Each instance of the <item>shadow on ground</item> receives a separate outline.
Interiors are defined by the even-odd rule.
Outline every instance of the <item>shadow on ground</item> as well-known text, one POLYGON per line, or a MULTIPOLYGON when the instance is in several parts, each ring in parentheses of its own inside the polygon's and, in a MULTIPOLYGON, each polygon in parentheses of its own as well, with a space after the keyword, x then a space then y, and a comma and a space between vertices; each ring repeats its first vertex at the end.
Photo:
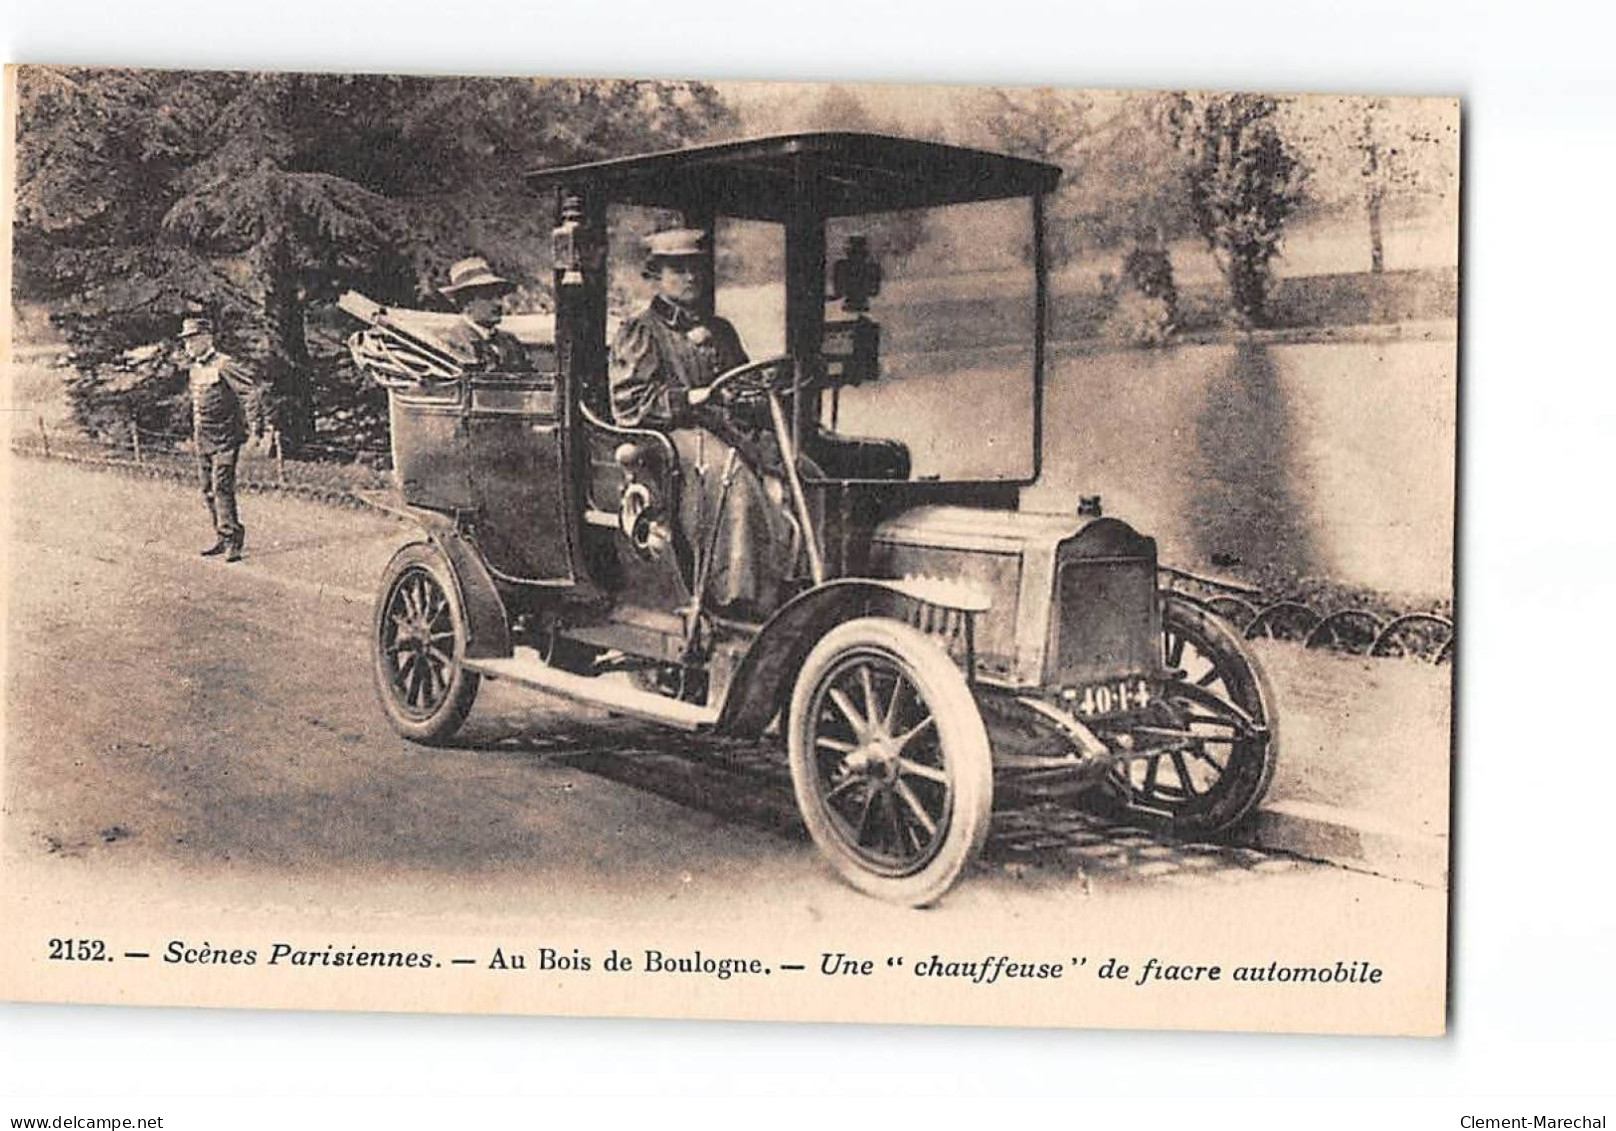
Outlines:
MULTIPOLYGON (((808 839, 797 809, 784 751, 776 741, 731 741, 660 730, 627 720, 609 719, 556 729, 553 716, 543 727, 507 721, 474 724, 463 734, 463 745, 518 755, 529 752, 654 795, 698 811, 795 841, 808 839)), ((1000 873, 1026 883, 1064 884, 1102 878, 1113 881, 1171 883, 1210 878, 1226 882, 1304 867, 1296 858, 1248 847, 1176 840, 1159 829, 1089 813, 1075 803, 1018 798, 1001 790, 979 869, 1000 873)))

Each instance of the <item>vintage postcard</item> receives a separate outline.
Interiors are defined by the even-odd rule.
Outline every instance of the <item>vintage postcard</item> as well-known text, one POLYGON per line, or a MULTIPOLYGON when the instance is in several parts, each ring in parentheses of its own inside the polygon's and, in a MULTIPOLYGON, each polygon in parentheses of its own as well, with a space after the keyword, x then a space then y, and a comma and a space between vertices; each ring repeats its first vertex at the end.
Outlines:
POLYGON ((29 66, 8 69, 5 658, 0 994, 15 1001, 1433 1035, 1446 1029, 1460 143, 1458 102, 1381 96, 171 71, 29 66))

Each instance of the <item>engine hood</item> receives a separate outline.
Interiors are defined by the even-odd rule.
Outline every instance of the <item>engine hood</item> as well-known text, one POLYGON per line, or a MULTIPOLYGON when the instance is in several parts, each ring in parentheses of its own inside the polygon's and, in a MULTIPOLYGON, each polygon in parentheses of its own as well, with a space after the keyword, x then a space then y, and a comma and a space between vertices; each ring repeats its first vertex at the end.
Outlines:
POLYGON ((1154 554, 1154 543, 1120 520, 1113 518, 1002 511, 953 506, 916 507, 876 525, 872 540, 882 544, 989 553, 1028 555, 1053 554, 1062 544, 1070 543, 1070 552, 1077 557, 1122 557, 1154 554))
POLYGON ((1057 575, 1061 561, 1077 558, 1140 559, 1154 569, 1155 544, 1115 518, 1000 511, 953 506, 925 506, 911 509, 878 524, 872 533, 869 555, 870 572, 880 578, 940 578, 975 595, 988 608, 978 619, 976 641, 979 674, 989 681, 1014 686, 1037 686, 1042 680, 1050 643, 1057 575))
POLYGON ((1080 532, 1086 525, 1099 520, 1073 516, 938 505, 912 508, 879 524, 873 538, 881 541, 959 549, 980 549, 992 552, 1013 551, 1032 544, 1054 545, 1080 532))

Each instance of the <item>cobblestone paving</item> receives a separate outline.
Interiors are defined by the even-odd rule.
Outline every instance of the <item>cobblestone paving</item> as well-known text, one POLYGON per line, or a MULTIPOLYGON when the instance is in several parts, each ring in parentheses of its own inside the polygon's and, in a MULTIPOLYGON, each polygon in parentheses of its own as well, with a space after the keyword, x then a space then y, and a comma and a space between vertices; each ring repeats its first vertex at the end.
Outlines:
MULTIPOLYGON (((783 749, 778 744, 723 741, 663 731, 610 718, 593 725, 572 724, 561 730, 504 722, 487 731, 467 734, 468 745, 553 759, 718 817, 796 839, 807 836, 796 807, 783 749)), ((1022 877, 1120 879, 1170 884, 1239 881, 1316 866, 1289 856, 1248 847, 1177 840, 1160 831, 1087 812, 1073 802, 1005 798, 1002 791, 980 867, 1022 877)))

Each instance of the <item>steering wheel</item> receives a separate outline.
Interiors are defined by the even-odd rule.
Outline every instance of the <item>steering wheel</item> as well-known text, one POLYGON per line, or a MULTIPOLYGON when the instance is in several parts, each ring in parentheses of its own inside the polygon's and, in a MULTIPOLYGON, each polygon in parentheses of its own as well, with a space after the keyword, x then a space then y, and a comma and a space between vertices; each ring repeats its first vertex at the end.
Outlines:
POLYGON ((749 362, 728 370, 716 377, 707 387, 710 399, 716 397, 732 403, 761 401, 771 392, 780 395, 791 395, 795 382, 795 368, 791 354, 780 354, 749 362))

